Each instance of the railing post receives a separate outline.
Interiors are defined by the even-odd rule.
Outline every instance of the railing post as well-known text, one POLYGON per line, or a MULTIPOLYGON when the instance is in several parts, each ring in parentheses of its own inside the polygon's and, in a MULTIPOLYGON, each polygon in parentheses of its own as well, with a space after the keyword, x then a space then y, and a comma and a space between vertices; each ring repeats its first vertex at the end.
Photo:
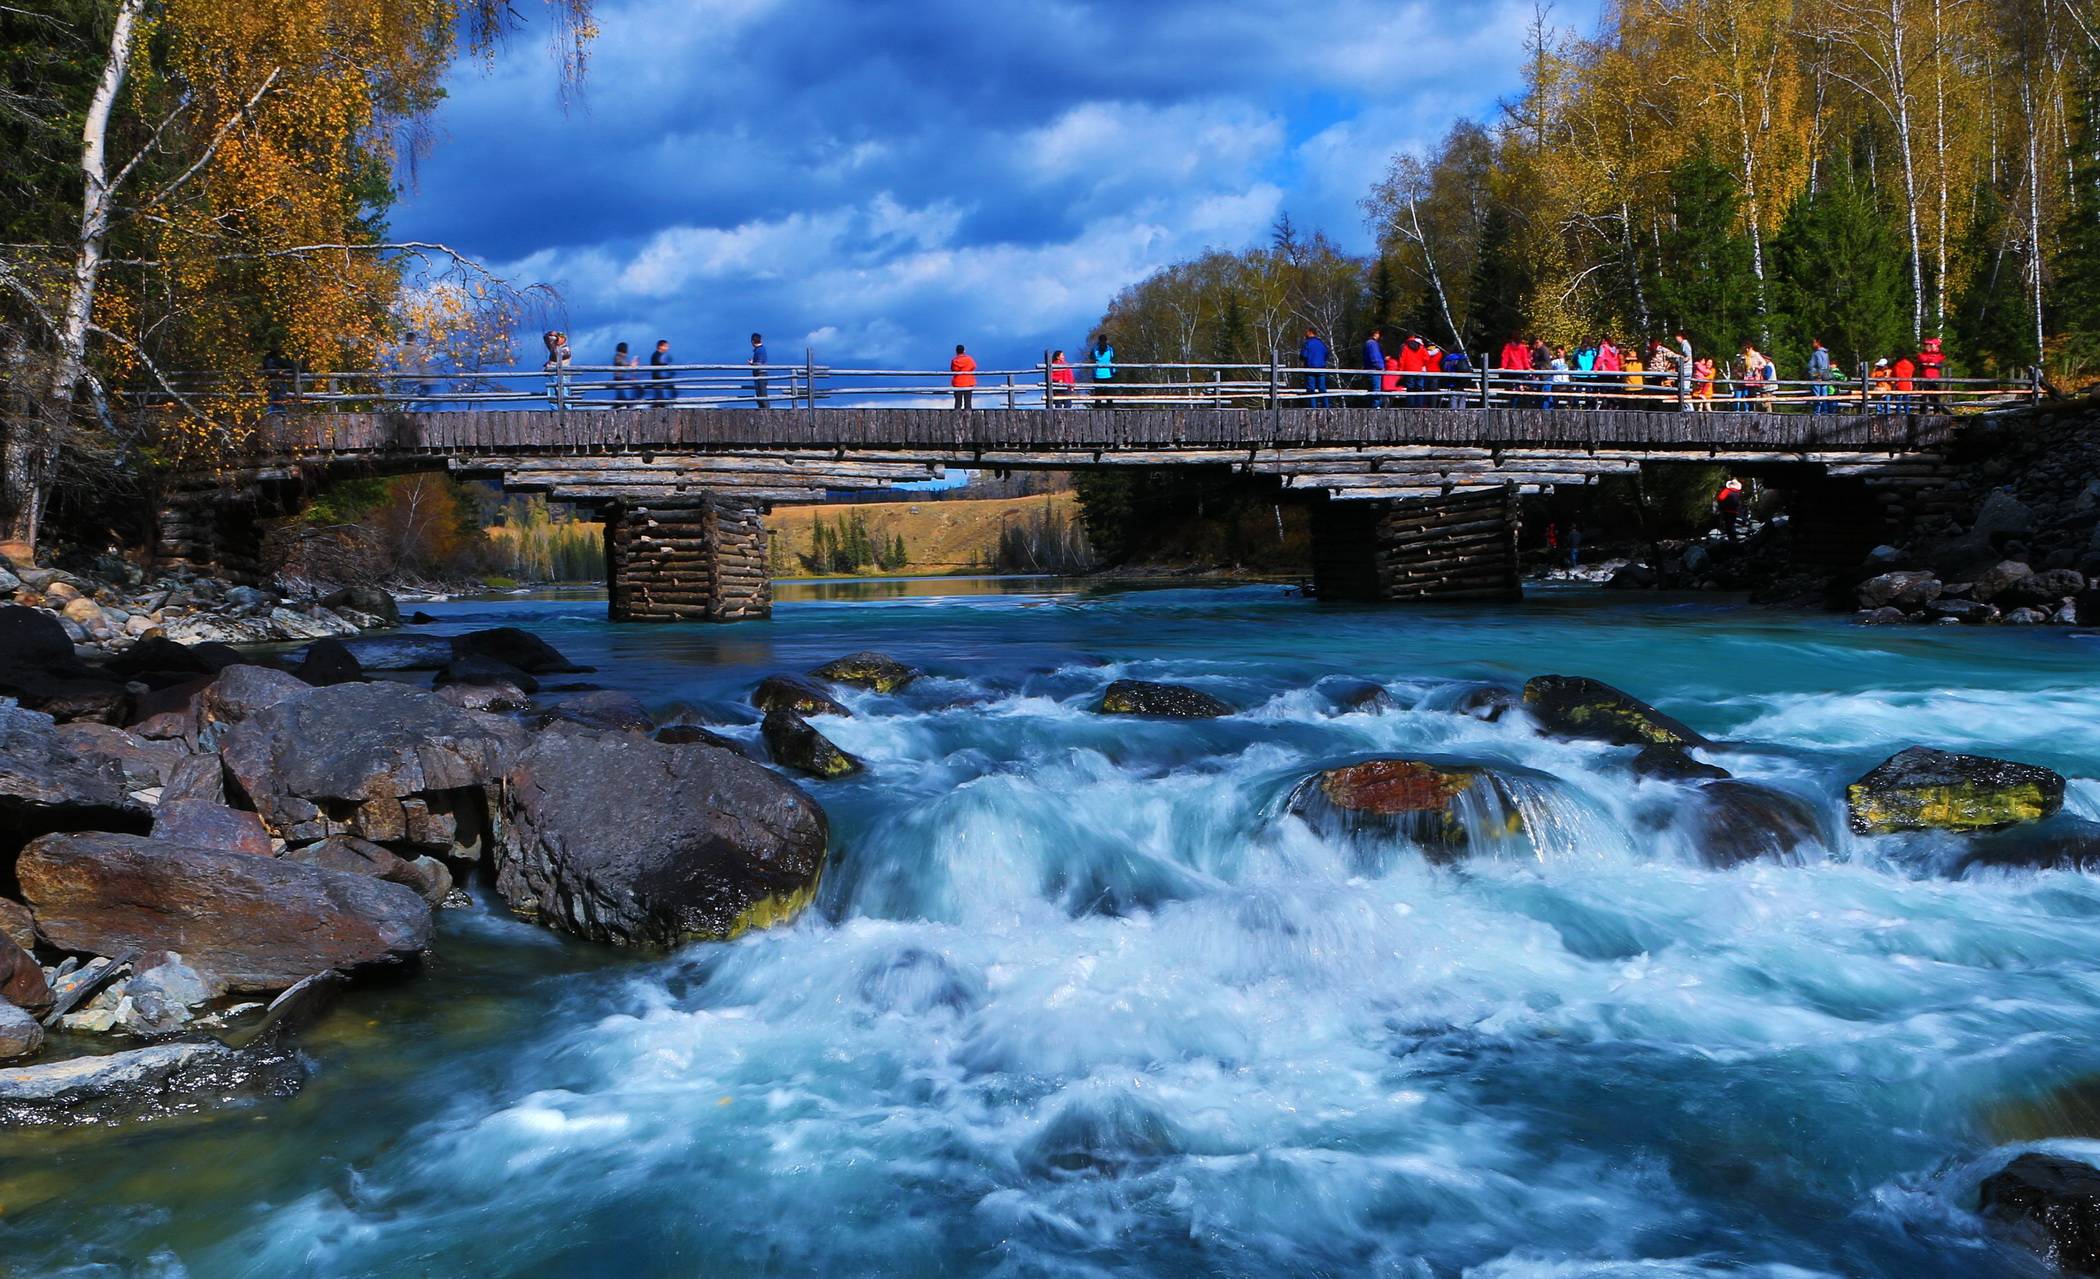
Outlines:
POLYGON ((1279 398, 1278 377, 1278 358, 1273 349, 1270 356, 1268 371, 1267 392, 1268 407, 1273 410, 1278 407, 1279 398))
POLYGON ((1869 366, 1865 360, 1860 360, 1857 367, 1859 383, 1859 412, 1863 415, 1867 415, 1871 412, 1869 366))
POLYGON ((1043 404, 1046 412, 1055 406, 1054 399, 1054 373, 1050 351, 1046 348, 1042 354, 1043 384, 1043 404))
POLYGON ((805 346, 804 386, 806 419, 812 428, 814 428, 815 390, 813 348, 805 346))
POLYGON ((1011 411, 1015 406, 1015 392, 1013 375, 1008 372, 1005 376, 1006 396, 1006 408, 1011 411))
POLYGON ((2042 369, 2038 366, 2030 366, 2029 375, 2030 386, 2029 391, 2030 404, 2038 406, 2041 402, 2043 394, 2043 376, 2042 369))
POLYGON ((1485 410, 1490 407, 1491 395, 1490 357, 1486 354, 1482 354, 1480 366, 1479 377, 1478 408, 1485 410))
POLYGON ((1213 388, 1213 394, 1211 398, 1212 407, 1223 407, 1222 382, 1222 370, 1211 369, 1213 388))

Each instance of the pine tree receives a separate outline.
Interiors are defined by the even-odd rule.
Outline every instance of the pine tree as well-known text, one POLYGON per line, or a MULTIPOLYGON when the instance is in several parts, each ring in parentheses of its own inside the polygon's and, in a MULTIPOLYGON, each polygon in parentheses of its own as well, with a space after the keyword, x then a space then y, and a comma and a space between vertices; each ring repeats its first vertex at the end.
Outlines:
POLYGON ((1757 308, 1758 293, 1749 241, 1742 231, 1738 188, 1732 175, 1703 153, 1681 163, 1669 176, 1674 219, 1663 235, 1650 289, 1663 324, 1684 329, 1698 351, 1730 352, 1746 341, 1764 343, 1767 339, 1757 308))
POLYGON ((2066 362, 2083 371, 2100 362, 2100 152, 2100 61, 2100 50, 2088 50, 2076 84, 2076 125, 2072 151, 2072 184, 2065 200, 2053 277, 2053 287, 2045 313, 2048 329, 2066 362))
POLYGON ((2028 254, 2018 219, 2010 215, 2007 195, 1984 183, 1975 196, 1979 212, 1962 244, 1962 259, 1970 263, 1970 273, 1956 299, 1951 316, 1953 327, 1950 361, 1973 373, 1988 369, 2002 376, 2018 375, 2038 362, 2039 354, 2034 348, 2031 302, 2027 289, 2028 254))
POLYGON ((1848 372, 1907 346, 1911 310, 1903 240, 1887 209, 1855 177, 1852 165, 1839 159, 1828 166, 1829 177, 1814 196, 1804 195, 1791 206, 1772 247, 1777 283, 1779 356, 1785 376, 1799 377, 1812 339, 1820 338, 1827 346, 1838 369, 1848 372))

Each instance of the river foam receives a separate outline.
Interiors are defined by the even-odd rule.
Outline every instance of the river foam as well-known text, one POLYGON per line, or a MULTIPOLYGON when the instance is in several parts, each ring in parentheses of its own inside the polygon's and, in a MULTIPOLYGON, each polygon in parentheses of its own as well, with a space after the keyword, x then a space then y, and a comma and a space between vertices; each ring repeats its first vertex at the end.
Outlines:
MULTIPOLYGON (((1974 1185, 2021 1145, 1992 1130, 1993 1108, 2100 1069, 2100 966, 2090 942, 2100 891, 2083 875, 2021 872, 1954 881, 1916 872, 1842 831, 1841 783, 1910 740, 2034 753, 2078 776, 2073 805, 2091 809, 2100 750, 2087 728, 2100 704, 2042 649, 2001 658, 1927 645, 1891 691, 1871 640, 1817 621, 1741 629, 1725 614, 1556 606, 1535 615, 1319 610, 1259 592, 1188 592, 1062 600, 1051 621, 1012 602, 788 607, 760 641, 675 628, 660 649, 574 621, 552 638, 636 692, 723 706, 768 669, 800 669, 853 647, 886 647, 936 674, 895 696, 844 695, 855 716, 819 724, 872 767, 861 779, 814 788, 833 815, 837 850, 815 910, 791 928, 633 963, 564 970, 521 925, 448 924, 462 969, 367 1015, 459 994, 486 1026, 317 1047, 316 1083, 282 1115, 228 1119, 187 1148, 176 1134, 141 1138, 166 1153, 310 1140, 306 1160, 271 1154, 275 1176, 142 1192, 147 1207, 89 1221, 51 1202, 0 1234, 50 1259, 61 1222, 86 1230, 92 1255, 157 1248, 171 1274, 1357 1274, 1417 1277, 1976 1275, 2028 1264, 1974 1221, 1974 1185), (1624 750, 1544 738, 1518 713, 1490 722, 1450 710, 1454 681, 1509 683, 1546 669, 1606 677, 1702 729, 1749 743, 1707 757, 1810 804, 1819 832, 1794 861, 1709 870, 1680 826, 1684 788, 1633 777, 1624 750), (1282 800, 1313 769, 1394 753, 1505 769, 1525 831, 1447 869, 1313 832, 1282 800), (1183 679, 1243 709, 1217 722, 1132 721, 1093 714, 1102 687, 1117 677, 1183 679), (1390 710, 1347 711, 1344 683, 1382 682, 1390 710), (359 1055, 388 1050, 418 1067, 388 1075, 359 1055), (1945 706, 1912 686, 1943 680, 1958 691, 1945 706)), ((85 1136, 87 1166, 116 1151, 85 1136)))

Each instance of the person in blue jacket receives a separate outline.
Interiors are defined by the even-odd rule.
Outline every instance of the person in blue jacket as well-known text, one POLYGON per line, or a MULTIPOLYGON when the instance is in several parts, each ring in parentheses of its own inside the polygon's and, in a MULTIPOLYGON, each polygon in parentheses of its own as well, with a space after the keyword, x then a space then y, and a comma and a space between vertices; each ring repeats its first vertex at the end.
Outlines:
POLYGON ((766 348, 761 334, 755 332, 750 335, 751 349, 749 364, 753 371, 751 387, 756 401, 756 407, 762 410, 769 408, 768 391, 768 382, 765 371, 768 360, 766 348))
POLYGON ((1099 408, 1112 408, 1111 387, 1114 376, 1114 351, 1107 334, 1097 334, 1094 347, 1089 356, 1093 373, 1093 386, 1090 393, 1099 408))
POLYGON ((1380 393, 1381 382, 1384 375, 1385 357, 1382 347, 1382 329, 1373 328, 1366 340, 1363 349, 1363 367, 1366 371, 1366 386, 1370 393, 1369 404, 1373 409, 1382 407, 1383 399, 1380 393))
POLYGON ((1300 351, 1300 365, 1304 370, 1304 385, 1310 407, 1328 408, 1328 375, 1323 371, 1329 366, 1330 356, 1328 345, 1319 336, 1316 329, 1309 326, 1300 351))
MULTIPOLYGON (((1461 376, 1447 376, 1443 383, 1448 393, 1447 400, 1449 408, 1460 409, 1466 407, 1469 393, 1466 383, 1461 376)), ((1473 372, 1469 359, 1462 350, 1452 350, 1445 353, 1441 360, 1441 372, 1447 375, 1465 375, 1473 372)))

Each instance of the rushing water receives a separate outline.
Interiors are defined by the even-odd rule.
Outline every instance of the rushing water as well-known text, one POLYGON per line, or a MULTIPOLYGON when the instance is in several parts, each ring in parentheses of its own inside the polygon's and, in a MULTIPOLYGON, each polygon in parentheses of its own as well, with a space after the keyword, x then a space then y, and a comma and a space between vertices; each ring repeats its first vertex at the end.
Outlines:
POLYGON ((741 700, 758 676, 874 646, 934 673, 896 696, 844 695, 857 716, 823 728, 872 764, 864 778, 812 787, 833 818, 834 856, 817 908, 788 930, 640 959, 561 939, 487 911, 446 914, 439 957, 419 980, 359 992, 307 1038, 313 1077, 301 1095, 129 1127, 0 1134, 0 1271, 180 1275, 1307 1274, 1403 1276, 1984 1275, 2042 1273, 1970 1216, 1977 1181, 2030 1139, 2100 1136, 2092 1114, 2048 1099, 2100 1069, 2100 884, 2074 873, 1999 872, 1954 882, 1841 830, 1842 783, 1912 741, 2005 754, 2069 773, 2072 810, 2100 812, 2100 640, 2049 630, 1855 629, 1842 622, 1583 593, 1485 611, 1323 608, 1271 587, 1076 594, 1038 582, 967 595, 796 588, 769 625, 611 628, 590 599, 446 605, 440 629, 525 623, 655 708, 750 722, 741 700), (1704 870, 1669 822, 1683 792, 1630 775, 1623 752, 1441 711, 1458 680, 1516 681, 1543 671, 1603 677, 1739 748, 1717 757, 1736 773, 1815 800, 1826 846, 1803 865, 1704 870), (1445 869, 1400 856, 1371 863, 1279 813, 1279 799, 1310 769, 1384 751, 1500 765, 1538 783, 1533 840, 1445 869), (1088 713, 1104 684, 1119 675, 1189 681, 1243 709, 1216 722, 1132 722, 1088 713), (1354 678, 1385 682, 1402 710, 1336 713, 1354 678))

